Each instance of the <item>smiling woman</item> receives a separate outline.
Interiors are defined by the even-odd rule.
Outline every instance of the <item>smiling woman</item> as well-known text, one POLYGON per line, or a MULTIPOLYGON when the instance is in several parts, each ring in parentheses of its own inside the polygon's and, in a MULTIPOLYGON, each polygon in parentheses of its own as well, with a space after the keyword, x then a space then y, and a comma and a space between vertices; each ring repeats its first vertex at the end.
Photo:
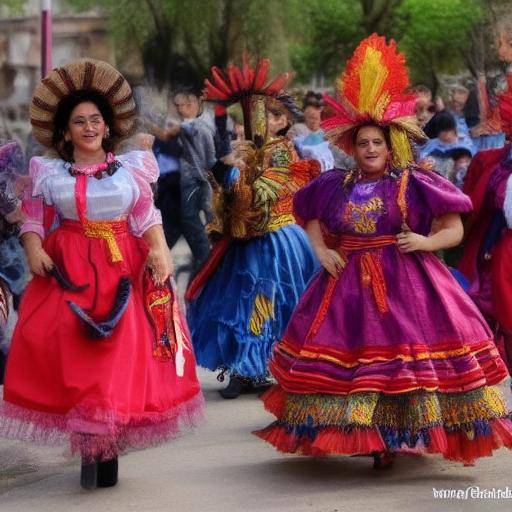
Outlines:
POLYGON ((186 331, 176 312, 168 279, 172 269, 161 225, 161 214, 154 208, 151 184, 158 178, 158 168, 152 152, 139 150, 116 156, 113 151, 119 139, 132 131, 135 108, 131 91, 125 79, 109 64, 85 58, 55 70, 36 88, 30 113, 34 135, 41 143, 58 152, 59 158, 37 157, 30 160, 31 188, 24 196, 23 207, 27 218, 20 230, 30 269, 34 276, 24 294, 8 360, 4 390, 4 402, 0 406, 0 435, 36 441, 63 442, 82 459, 82 487, 113 486, 117 481, 117 456, 127 448, 158 444, 176 435, 183 427, 193 425, 204 404, 195 372, 195 362, 186 331))
POLYGON ((111 107, 104 97, 94 91, 82 91, 72 93, 59 103, 59 107, 55 116, 53 135, 53 145, 64 160, 71 161, 77 160, 86 163, 90 163, 96 160, 103 161, 106 153, 113 150, 115 142, 119 137, 115 130, 114 123, 114 115, 111 107))

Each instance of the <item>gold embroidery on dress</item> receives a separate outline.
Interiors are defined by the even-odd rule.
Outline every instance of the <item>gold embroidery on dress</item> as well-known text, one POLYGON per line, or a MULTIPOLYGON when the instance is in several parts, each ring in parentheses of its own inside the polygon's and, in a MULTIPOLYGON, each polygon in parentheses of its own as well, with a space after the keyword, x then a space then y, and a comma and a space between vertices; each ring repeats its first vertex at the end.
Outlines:
POLYGON ((369 233, 375 233, 377 229, 377 221, 379 216, 384 210, 384 204, 382 199, 378 197, 373 197, 368 202, 358 205, 350 201, 344 214, 345 222, 352 224, 355 232, 368 234, 369 233))

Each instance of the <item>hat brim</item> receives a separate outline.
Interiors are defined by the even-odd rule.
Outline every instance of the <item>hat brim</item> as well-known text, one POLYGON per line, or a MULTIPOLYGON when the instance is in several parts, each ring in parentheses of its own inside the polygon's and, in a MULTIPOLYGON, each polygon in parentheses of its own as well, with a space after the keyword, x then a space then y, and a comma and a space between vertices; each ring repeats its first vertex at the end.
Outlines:
POLYGON ((111 106, 114 117, 115 131, 120 137, 128 136, 132 131, 134 125, 136 109, 131 88, 123 75, 108 63, 90 58, 86 58, 73 61, 50 72, 35 89, 30 108, 30 119, 34 137, 42 144, 47 147, 52 147, 53 143, 54 120, 60 101, 75 91, 86 90, 94 91, 104 96, 111 106))

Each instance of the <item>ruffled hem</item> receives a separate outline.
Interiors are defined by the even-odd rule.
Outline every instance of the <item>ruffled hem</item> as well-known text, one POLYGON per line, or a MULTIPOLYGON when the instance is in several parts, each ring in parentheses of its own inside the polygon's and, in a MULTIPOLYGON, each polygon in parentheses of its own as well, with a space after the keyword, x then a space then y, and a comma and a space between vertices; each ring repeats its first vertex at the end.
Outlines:
POLYGON ((501 447, 512 448, 512 422, 506 410, 503 398, 497 388, 485 387, 471 392, 458 394, 445 394, 420 392, 397 395, 386 395, 379 393, 363 393, 346 396, 311 394, 300 395, 287 393, 279 386, 274 386, 262 396, 265 409, 277 417, 277 421, 254 434, 283 452, 315 456, 334 454, 339 455, 370 454, 385 450, 400 453, 429 454, 441 454, 444 458, 472 465, 478 457, 491 456, 493 451, 501 447))
POLYGON ((310 456, 343 455, 367 455, 385 450, 397 453, 424 455, 441 454, 445 459, 461 462, 465 465, 473 465, 478 458, 492 456, 494 450, 504 447, 512 449, 512 422, 508 419, 496 419, 488 423, 489 434, 479 436, 472 440, 463 431, 448 432, 441 426, 433 427, 427 430, 414 446, 410 447, 404 441, 398 445, 386 442, 377 428, 368 429, 356 428, 351 431, 345 431, 334 428, 323 428, 314 435, 301 435, 294 433, 289 426, 276 422, 264 429, 252 433, 258 437, 274 446, 280 451, 286 453, 295 453, 310 456))
POLYGON ((499 352, 492 340, 485 340, 459 348, 455 343, 433 348, 414 346, 415 351, 410 353, 400 351, 400 347, 390 351, 374 349, 364 352, 345 353, 319 349, 309 346, 305 349, 296 349, 289 341, 282 341, 276 347, 269 365, 271 371, 277 379, 289 392, 346 394, 369 391, 398 394, 420 389, 445 393, 460 393, 486 386, 493 386, 503 381, 508 375, 507 368, 499 356, 499 352))
POLYGON ((118 414, 113 411, 95 410, 88 407, 76 407, 65 415, 55 414, 33 410, 6 402, 0 403, 0 437, 56 446, 67 446, 66 455, 71 456, 79 455, 87 461, 109 460, 123 453, 129 449, 143 449, 166 442, 195 427, 202 418, 204 409, 204 400, 201 391, 188 400, 164 412, 142 414, 138 416, 118 414))
POLYGON ((232 359, 219 364, 219 360, 221 360, 221 352, 215 354, 213 350, 209 353, 203 353, 198 363, 199 366, 207 370, 214 371, 222 371, 231 374, 235 374, 253 379, 264 379, 269 375, 268 366, 268 362, 270 357, 271 349, 277 338, 270 338, 260 339, 248 336, 241 336, 235 337, 235 333, 228 330, 229 334, 222 336, 218 335, 218 339, 226 339, 230 338, 235 339, 238 347, 238 353, 233 355, 232 359))

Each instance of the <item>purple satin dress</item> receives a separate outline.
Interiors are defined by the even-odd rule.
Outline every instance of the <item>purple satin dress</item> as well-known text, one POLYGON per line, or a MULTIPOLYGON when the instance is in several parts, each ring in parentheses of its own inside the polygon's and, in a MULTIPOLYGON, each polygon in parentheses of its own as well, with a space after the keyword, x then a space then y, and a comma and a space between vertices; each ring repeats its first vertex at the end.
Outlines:
POLYGON ((324 229, 326 242, 346 259, 346 266, 336 280, 322 269, 313 278, 296 308, 281 342, 275 346, 270 367, 279 384, 264 396, 265 407, 277 416, 278 421, 256 434, 283 451, 317 455, 332 453, 370 453, 383 450, 440 453, 447 458, 468 463, 502 445, 512 446, 512 426, 500 393, 494 386, 507 377, 507 371, 496 350, 490 330, 475 305, 435 254, 427 252, 400 253, 395 239, 405 222, 412 231, 427 236, 435 226, 434 219, 447 213, 462 213, 471 211, 471 201, 452 184, 434 172, 415 168, 370 182, 358 182, 342 170, 330 170, 298 192, 294 200, 295 216, 304 223, 317 218, 324 229))

